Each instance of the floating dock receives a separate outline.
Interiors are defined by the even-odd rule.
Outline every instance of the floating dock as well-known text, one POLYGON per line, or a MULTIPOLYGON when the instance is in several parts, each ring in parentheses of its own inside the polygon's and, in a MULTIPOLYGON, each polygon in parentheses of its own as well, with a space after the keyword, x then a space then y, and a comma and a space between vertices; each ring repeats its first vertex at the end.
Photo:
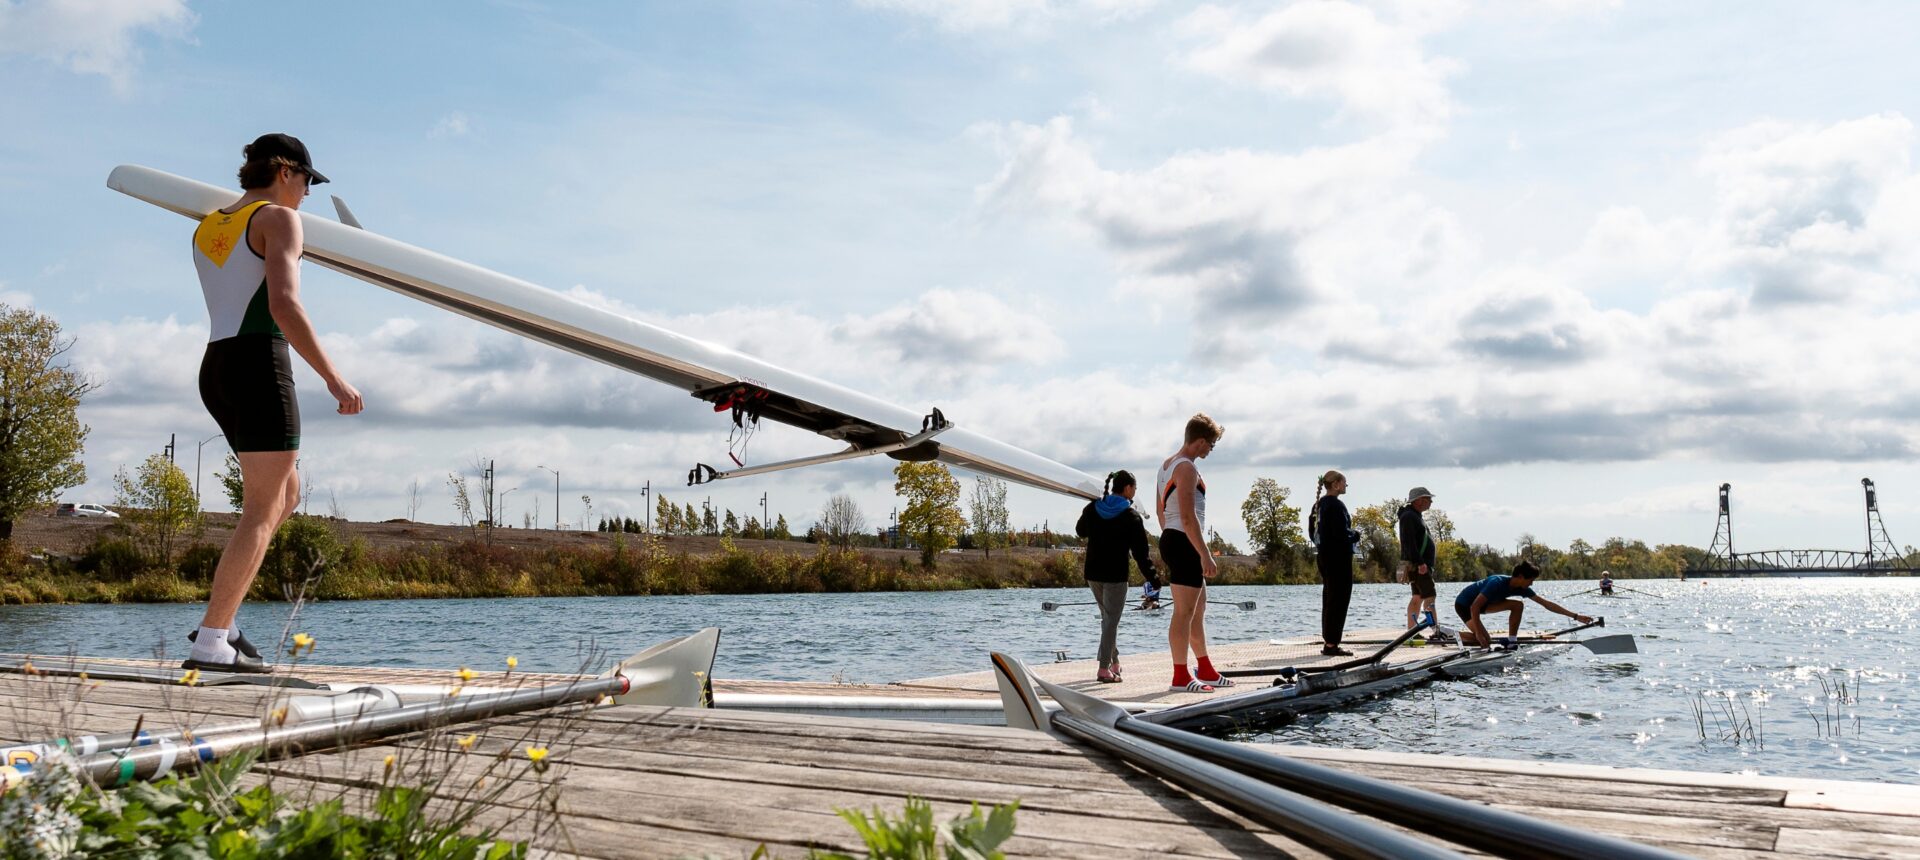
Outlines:
MULTIPOLYGON (((533 789, 507 792, 480 813, 477 825, 502 827, 508 837, 535 838, 549 856, 591 858, 746 857, 764 844, 775 857, 801 857, 811 848, 858 852, 857 836, 834 812, 846 808, 898 812, 909 795, 928 799, 942 820, 979 803, 1021 802, 1016 837, 1004 847, 1012 857, 1311 857, 1319 855, 1222 807, 1197 799, 1114 758, 1034 732, 995 727, 620 705, 562 717, 510 716, 460 727, 479 736, 470 754, 454 749, 452 736, 403 738, 356 749, 256 765, 253 780, 274 780, 277 790, 363 798, 382 781, 387 756, 443 755, 448 797, 504 753, 535 741, 552 747, 550 778, 561 783, 558 818, 541 825, 529 813, 533 789)), ((1920 786, 1761 777, 1250 744, 1263 752, 1302 758, 1705 858, 1910 857, 1920 853, 1920 786)), ((67 677, 0 675, 0 738, 13 743, 73 733, 124 731, 144 716, 150 729, 159 713, 178 725, 226 722, 265 714, 276 691, 256 686, 191 687, 67 677)), ((302 666, 300 676, 334 683, 435 685, 453 682, 453 671, 302 666)), ((469 683, 505 686, 574 677, 486 673, 469 683)))

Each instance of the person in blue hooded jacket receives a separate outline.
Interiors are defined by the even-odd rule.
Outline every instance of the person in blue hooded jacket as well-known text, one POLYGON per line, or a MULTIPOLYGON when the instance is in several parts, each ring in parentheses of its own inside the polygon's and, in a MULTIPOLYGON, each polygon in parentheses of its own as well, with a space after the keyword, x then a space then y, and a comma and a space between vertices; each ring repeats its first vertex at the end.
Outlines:
POLYGON ((1133 504, 1138 482, 1131 473, 1121 470, 1109 474, 1103 498, 1086 506, 1076 525, 1076 533, 1087 540, 1084 574, 1101 614, 1101 635, 1097 655, 1099 666, 1097 681, 1117 684, 1122 681, 1117 644, 1117 627, 1128 603, 1129 555, 1138 564, 1143 576, 1151 578, 1154 572, 1144 520, 1133 504))

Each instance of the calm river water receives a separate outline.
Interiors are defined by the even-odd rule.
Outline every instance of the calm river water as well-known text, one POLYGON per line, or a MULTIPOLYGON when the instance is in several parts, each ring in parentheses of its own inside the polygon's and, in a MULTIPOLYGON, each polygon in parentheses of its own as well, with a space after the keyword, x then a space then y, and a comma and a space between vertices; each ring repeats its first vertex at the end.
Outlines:
MULTIPOLYGON (((1808 579, 1624 582, 1665 599, 1641 595, 1625 600, 1569 598, 1570 607, 1609 617, 1608 632, 1635 632, 1640 655, 1595 657, 1578 650, 1519 674, 1440 683, 1280 729, 1257 740, 1622 765, 1920 783, 1920 580, 1808 579)), ((1059 647, 1089 657, 1096 642, 1096 617, 1089 606, 1042 613, 1040 602, 1086 600, 1083 589, 876 594, 337 602, 306 605, 293 626, 318 638, 314 662, 368 666, 497 667, 511 654, 525 671, 572 671, 582 667, 584 653, 631 653, 654 641, 712 625, 724 628, 717 677, 880 682, 986 668, 987 651, 1003 648, 1033 661, 1048 661, 1059 647)), ((200 607, 176 605, 0 607, 0 651, 127 657, 182 656, 200 607)), ((1313 586, 1215 588, 1215 599, 1258 602, 1256 611, 1212 606, 1209 631, 1216 641, 1258 640, 1317 632, 1319 589, 1313 586)), ((1396 625, 1405 607, 1404 586, 1357 586, 1350 627, 1396 625)), ((1135 613, 1122 628, 1123 652, 1165 650, 1165 616, 1135 613)), ((283 605, 248 605, 241 622, 256 640, 277 639, 290 609, 283 605)), ((1541 588, 1550 598, 1581 591, 1591 583, 1551 582, 1541 588)), ((1460 586, 1442 586, 1443 602, 1460 586)))

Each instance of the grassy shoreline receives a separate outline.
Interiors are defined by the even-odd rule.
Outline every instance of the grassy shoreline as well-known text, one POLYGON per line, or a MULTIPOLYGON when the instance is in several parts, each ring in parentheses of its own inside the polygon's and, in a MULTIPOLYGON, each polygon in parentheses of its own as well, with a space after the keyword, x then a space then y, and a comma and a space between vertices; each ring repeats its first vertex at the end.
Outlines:
MULTIPOLYGON (((654 536, 617 534, 598 540, 525 544, 467 538, 444 542, 377 545, 319 518, 300 516, 290 521, 274 539, 248 599, 280 602, 299 595, 328 600, 893 592, 1080 587, 1084 556, 1075 551, 940 555, 929 569, 903 552, 840 548, 796 542, 756 542, 746 550, 727 537, 692 547, 654 536)), ((184 548, 159 554, 127 529, 111 528, 95 531, 81 553, 33 556, 0 541, 0 605, 79 603, 203 602, 221 553, 215 534, 184 537, 184 548)), ((1251 557, 1222 557, 1217 585, 1317 584, 1311 562, 1295 558, 1264 564, 1251 557)), ((1378 563, 1355 564, 1355 582, 1391 582, 1393 576, 1378 563)), ((1441 575, 1442 580, 1463 580, 1480 571, 1461 564, 1460 576, 1441 575)), ((1548 567, 1548 578, 1565 578, 1573 572, 1548 567)))

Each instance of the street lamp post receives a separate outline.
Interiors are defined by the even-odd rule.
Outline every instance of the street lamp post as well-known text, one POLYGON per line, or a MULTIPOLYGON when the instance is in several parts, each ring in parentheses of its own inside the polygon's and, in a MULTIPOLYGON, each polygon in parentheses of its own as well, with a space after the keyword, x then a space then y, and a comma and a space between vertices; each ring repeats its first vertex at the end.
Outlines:
POLYGON ((642 492, 643 500, 643 516, 645 519, 646 525, 645 529, 648 534, 652 534, 651 527, 651 521, 652 505, 650 495, 650 480, 643 482, 643 488, 642 492))
POLYGON ((200 477, 201 473, 201 451, 203 446, 214 439, 223 438, 223 434, 217 434, 199 442, 196 447, 196 464, 195 481, 196 507, 203 508, 200 477))
POLYGON ((760 500, 763 511, 763 515, 761 519, 761 537, 765 540, 771 533, 771 524, 768 518, 768 495, 766 491, 763 491, 762 499, 760 500))
MULTIPOLYGON (((496 506, 496 520, 505 521, 505 510, 504 505, 507 496, 521 488, 520 486, 506 490, 498 495, 499 502, 496 506)), ((496 522, 494 526, 500 526, 500 522, 496 522)))
POLYGON ((557 470, 546 467, 542 465, 536 467, 554 474, 555 480, 555 497, 554 520, 554 530, 559 531, 559 523, 558 518, 560 511, 560 474, 557 470))

